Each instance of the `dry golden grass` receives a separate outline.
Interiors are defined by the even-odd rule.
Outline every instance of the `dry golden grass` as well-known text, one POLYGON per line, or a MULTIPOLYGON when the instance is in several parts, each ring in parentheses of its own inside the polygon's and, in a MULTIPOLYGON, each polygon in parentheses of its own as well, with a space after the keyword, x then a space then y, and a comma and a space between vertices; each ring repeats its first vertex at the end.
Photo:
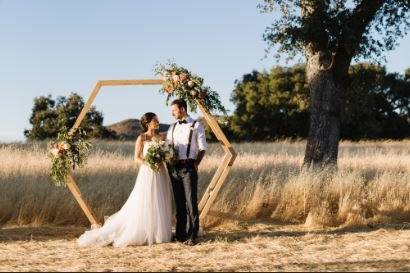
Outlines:
MULTIPOLYGON (((230 175, 211 212, 212 216, 223 215, 223 217, 208 217, 205 222, 205 227, 211 227, 226 221, 248 220, 264 218, 290 223, 304 223, 311 227, 330 226, 358 226, 372 224, 410 222, 410 143, 406 141, 398 142, 343 142, 340 149, 339 168, 337 172, 310 173, 301 171, 300 167, 303 157, 304 143, 283 141, 270 143, 249 143, 236 145, 239 155, 230 175)), ((8 223, 20 225, 63 224, 88 225, 87 220, 66 188, 57 188, 50 185, 48 176, 49 162, 45 154, 45 143, 0 145, 0 224, 8 223)), ((133 142, 97 142, 86 167, 76 173, 81 190, 100 219, 118 210, 127 198, 132 188, 139 168, 132 162, 133 142)), ((209 152, 200 168, 199 190, 201 194, 218 166, 221 153, 217 145, 212 145, 209 152)))
POLYGON ((179 243, 169 243, 150 246, 132 246, 118 249, 113 247, 95 248, 78 248, 75 243, 75 238, 83 232, 84 228, 77 227, 7 228, 0 230, 0 271, 314 271, 410 271, 410 230, 395 228, 385 228, 371 231, 367 230, 309 230, 300 226, 288 226, 260 223, 249 225, 221 226, 205 233, 197 246, 188 247, 179 243))
MULTIPOLYGON (((339 168, 337 172, 309 173, 300 170, 304 149, 304 142, 281 141, 269 143, 248 143, 235 145, 239 155, 230 175, 217 200, 205 222, 201 245, 191 248, 176 244, 167 244, 150 247, 133 247, 118 250, 110 247, 101 249, 77 249, 74 240, 88 225, 87 220, 67 189, 51 186, 48 177, 49 162, 45 154, 45 143, 14 144, 0 145, 0 224, 4 225, 0 232, 0 271, 13 270, 259 270, 409 270, 410 236, 408 225, 410 218, 410 142, 342 142, 339 155, 339 168)), ((138 170, 132 161, 133 142, 97 142, 86 167, 76 173, 80 188, 100 219, 118 210, 127 198, 133 186, 138 170)), ((218 166, 222 152, 217 145, 211 145, 210 150, 200 167, 200 194, 205 190, 206 186, 218 166)))

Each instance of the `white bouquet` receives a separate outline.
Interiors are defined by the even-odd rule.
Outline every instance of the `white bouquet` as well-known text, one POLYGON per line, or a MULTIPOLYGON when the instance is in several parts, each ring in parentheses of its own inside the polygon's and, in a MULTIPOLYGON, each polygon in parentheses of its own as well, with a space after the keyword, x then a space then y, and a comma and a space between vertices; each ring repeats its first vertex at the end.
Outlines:
POLYGON ((176 159, 177 159, 177 155, 176 151, 173 147, 172 145, 165 141, 159 141, 155 142, 148 148, 147 153, 144 158, 148 165, 155 171, 159 171, 160 167, 163 163, 167 163, 171 165, 173 165, 176 159))

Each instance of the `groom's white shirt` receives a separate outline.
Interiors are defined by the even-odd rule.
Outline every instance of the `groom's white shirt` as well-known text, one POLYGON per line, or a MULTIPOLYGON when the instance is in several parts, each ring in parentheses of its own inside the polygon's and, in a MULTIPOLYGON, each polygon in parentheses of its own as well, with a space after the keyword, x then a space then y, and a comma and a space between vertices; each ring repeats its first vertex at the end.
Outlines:
MULTIPOLYGON (((179 159, 187 159, 186 154, 188 145, 190 129, 194 121, 189 115, 186 120, 188 122, 182 124, 176 123, 173 135, 173 141, 176 148, 178 149, 179 159)), ((189 157, 191 159, 196 159, 198 154, 199 150, 207 150, 207 145, 204 127, 201 122, 197 121, 193 129, 191 145, 189 157)), ((167 132, 167 140, 171 142, 172 140, 172 125, 167 132)))

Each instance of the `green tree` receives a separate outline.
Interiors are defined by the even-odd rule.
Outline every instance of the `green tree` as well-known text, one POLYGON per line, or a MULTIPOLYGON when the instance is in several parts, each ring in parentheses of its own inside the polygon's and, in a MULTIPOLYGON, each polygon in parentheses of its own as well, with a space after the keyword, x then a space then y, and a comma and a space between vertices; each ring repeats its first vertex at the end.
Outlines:
POLYGON ((349 86, 346 90, 344 107, 342 108, 341 123, 341 137, 351 139, 372 139, 383 138, 398 139, 410 136, 410 78, 406 74, 402 75, 395 73, 387 73, 384 67, 371 64, 358 64, 350 67, 349 72, 350 81, 349 86))
MULTIPOLYGON (((31 116, 29 120, 32 128, 24 131, 25 136, 30 140, 42 140, 57 137, 59 131, 63 128, 71 128, 74 124, 84 105, 84 101, 82 97, 75 93, 71 93, 68 97, 61 96, 54 100, 52 99, 51 95, 47 96, 35 97, 31 116)), ((97 111, 95 107, 91 107, 81 124, 81 128, 85 129, 89 137, 94 138, 115 138, 115 133, 109 130, 103 126, 103 115, 101 112, 97 111)))
MULTIPOLYGON (((291 68, 279 67, 273 68, 270 73, 253 71, 249 74, 245 74, 241 80, 237 81, 231 99, 237 105, 234 114, 230 119, 230 129, 224 131, 233 131, 235 137, 241 140, 268 140, 286 137, 307 137, 309 127, 309 92, 305 84, 305 72, 304 65, 297 65, 291 68)), ((346 139, 354 139, 401 138, 410 137, 410 77, 407 69, 404 75, 396 73, 387 73, 384 67, 372 64, 363 64, 351 65, 349 72, 349 80, 344 97, 345 103, 341 111, 341 138, 346 139)))
POLYGON ((271 26, 267 27, 264 38, 268 43, 270 48, 276 49, 278 55, 285 54, 291 57, 301 53, 306 57, 306 80, 310 95, 310 126, 304 160, 304 166, 308 167, 312 166, 317 167, 337 164, 338 149, 340 134, 340 123, 343 105, 343 95, 348 85, 348 70, 353 59, 370 58, 381 60, 385 51, 394 49, 398 42, 399 38, 405 35, 410 23, 408 18, 410 6, 410 0, 264 0, 259 6, 263 12, 279 11, 281 15, 271 26))
POLYGON ((306 88, 304 88, 305 78, 304 65, 300 65, 290 68, 276 67, 271 70, 270 73, 253 71, 252 73, 244 75, 241 81, 236 81, 236 86, 232 93, 231 100, 237 107, 232 118, 231 125, 232 130, 239 139, 244 140, 267 140, 282 137, 304 137, 307 135, 308 123, 305 121, 308 116, 308 94, 306 88))

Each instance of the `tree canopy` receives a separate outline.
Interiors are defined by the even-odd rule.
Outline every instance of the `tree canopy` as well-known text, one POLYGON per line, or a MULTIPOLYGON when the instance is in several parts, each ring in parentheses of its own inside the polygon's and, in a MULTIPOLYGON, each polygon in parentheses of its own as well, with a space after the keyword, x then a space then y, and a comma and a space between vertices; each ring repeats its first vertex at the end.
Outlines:
MULTIPOLYGON (((29 120, 32 128, 24 131, 25 136, 30 140, 42 140, 57 137, 59 131, 63 128, 70 129, 74 124, 79 114, 84 106, 84 102, 82 97, 76 93, 72 93, 67 97, 61 96, 54 100, 51 95, 45 96, 40 96, 35 98, 31 116, 29 120)), ((91 108, 84 118, 81 126, 87 133, 90 138, 114 138, 116 134, 106 129, 103 125, 103 114, 94 107, 91 108)))
POLYGON ((384 52, 395 48, 398 44, 399 38, 406 34, 410 26, 410 20, 409 16, 410 6, 410 0, 287 0, 264 0, 259 6, 262 12, 280 11, 280 17, 267 27, 263 37, 268 43, 270 48, 278 48, 277 54, 287 53, 293 56, 306 50, 307 44, 317 50, 323 49, 335 54, 344 52, 358 59, 363 58, 370 58, 377 59, 384 56, 384 52))
MULTIPOLYGON (((270 72, 264 72, 253 71, 243 76, 241 80, 236 81, 236 85, 231 98, 236 107, 234 114, 230 119, 230 126, 225 130, 233 132, 233 136, 239 140, 271 140, 277 138, 292 137, 306 137, 308 133, 309 121, 309 91, 304 83, 305 75, 304 65, 297 65, 293 67, 274 67, 270 72)), ((385 68, 378 65, 365 63, 353 65, 349 70, 349 82, 345 95, 345 104, 342 108, 341 123, 342 139, 365 139, 389 138, 396 139, 410 137, 410 69, 406 70, 404 74, 394 73, 387 73, 385 68)))

